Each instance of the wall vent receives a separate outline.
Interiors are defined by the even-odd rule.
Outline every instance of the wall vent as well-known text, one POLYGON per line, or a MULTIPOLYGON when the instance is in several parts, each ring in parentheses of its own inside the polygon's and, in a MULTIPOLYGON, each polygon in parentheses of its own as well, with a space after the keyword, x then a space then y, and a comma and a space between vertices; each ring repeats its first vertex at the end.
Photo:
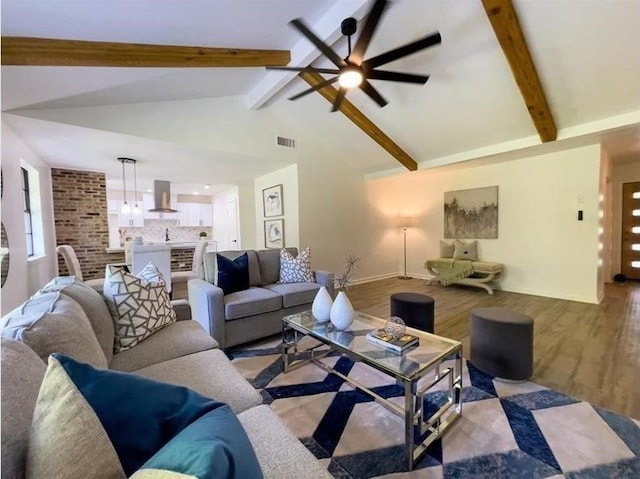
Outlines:
POLYGON ((277 145, 289 148, 295 148, 295 140, 279 136, 277 136, 277 145))

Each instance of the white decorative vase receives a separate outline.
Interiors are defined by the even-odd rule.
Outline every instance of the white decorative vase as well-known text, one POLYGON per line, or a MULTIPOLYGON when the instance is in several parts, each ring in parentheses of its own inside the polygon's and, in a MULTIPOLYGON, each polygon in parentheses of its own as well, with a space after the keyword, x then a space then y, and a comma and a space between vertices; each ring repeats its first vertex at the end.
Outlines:
POLYGON ((353 318, 354 310, 348 298, 344 292, 340 291, 332 305, 330 313, 330 319, 332 323, 337 330, 345 330, 352 324, 353 318))
POLYGON ((333 301, 326 288, 327 287, 322 286, 318 291, 316 295, 312 304, 312 313, 317 322, 322 323, 329 321, 330 317, 330 313, 332 308, 333 301))

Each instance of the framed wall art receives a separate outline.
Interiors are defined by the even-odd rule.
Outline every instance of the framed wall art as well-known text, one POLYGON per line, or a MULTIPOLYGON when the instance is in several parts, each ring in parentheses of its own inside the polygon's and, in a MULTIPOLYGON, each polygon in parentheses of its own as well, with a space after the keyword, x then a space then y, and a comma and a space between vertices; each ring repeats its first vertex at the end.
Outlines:
POLYGON ((282 216, 284 212, 283 209, 283 188, 281 184, 263 189, 263 205, 264 217, 282 216))
POLYGON ((498 186, 493 186, 463 190, 444 192, 444 238, 453 238, 494 239, 498 238, 498 186))
POLYGON ((265 245, 266 248, 284 248, 284 219, 276 219, 274 220, 265 220, 264 223, 265 245))

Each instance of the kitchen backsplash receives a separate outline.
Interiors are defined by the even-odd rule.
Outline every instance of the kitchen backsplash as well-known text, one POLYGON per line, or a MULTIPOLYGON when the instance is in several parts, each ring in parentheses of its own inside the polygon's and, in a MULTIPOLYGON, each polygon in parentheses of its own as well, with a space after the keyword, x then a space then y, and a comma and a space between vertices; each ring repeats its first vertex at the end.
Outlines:
POLYGON ((177 220, 164 220, 160 219, 154 220, 145 219, 144 223, 144 227, 119 227, 121 245, 126 237, 134 238, 139 236, 142 237, 144 242, 165 242, 166 238, 166 230, 168 229, 170 242, 195 242, 199 240, 199 232, 206 231, 209 239, 213 237, 212 227, 177 227, 177 220))

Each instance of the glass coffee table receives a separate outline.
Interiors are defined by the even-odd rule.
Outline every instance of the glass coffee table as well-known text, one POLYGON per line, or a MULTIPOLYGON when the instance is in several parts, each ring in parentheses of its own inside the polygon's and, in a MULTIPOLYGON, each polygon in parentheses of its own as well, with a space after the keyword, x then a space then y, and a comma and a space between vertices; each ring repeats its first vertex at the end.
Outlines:
POLYGON ((461 392, 462 388, 462 346, 460 342, 411 328, 406 328, 408 333, 419 337, 419 345, 398 353, 383 346, 379 346, 367 340, 366 335, 370 330, 384 327, 385 320, 360 312, 355 312, 353 324, 345 331, 335 330, 330 322, 318 323, 309 310, 283 317, 282 356, 285 373, 311 361, 321 368, 338 376, 356 388, 373 397, 376 402, 404 419, 405 429, 405 447, 407 466, 411 470, 433 441, 439 438, 462 414, 461 392), (357 381, 335 370, 319 359, 336 352, 367 365, 392 377, 404 388, 404 405, 402 406, 383 397, 357 381), (427 417, 424 396, 442 381, 447 381, 448 399, 434 412, 427 417), (305 336, 317 341, 306 341, 313 344, 303 348, 300 342, 305 336), (450 366, 443 365, 446 360, 450 366))

